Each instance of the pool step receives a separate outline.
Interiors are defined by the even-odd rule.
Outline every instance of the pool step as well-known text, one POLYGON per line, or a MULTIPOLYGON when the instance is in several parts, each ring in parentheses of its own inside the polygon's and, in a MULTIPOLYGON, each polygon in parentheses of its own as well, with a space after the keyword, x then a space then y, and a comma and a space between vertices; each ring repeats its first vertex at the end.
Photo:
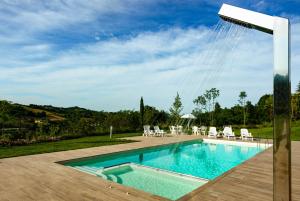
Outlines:
MULTIPOLYGON (((73 168, 77 169, 84 172, 94 175, 99 176, 105 179, 107 179, 107 177, 103 172, 113 169, 119 168, 125 166, 130 166, 134 168, 140 168, 157 171, 158 172, 160 172, 174 176, 187 178, 188 179, 195 180, 203 182, 207 182, 210 180, 203 178, 197 177, 190 175, 184 174, 166 170, 161 169, 147 166, 142 165, 134 163, 128 162, 129 163, 124 163, 104 168, 100 168, 84 166, 74 166, 73 168)), ((115 179, 113 178, 112 178, 113 180, 115 179)))
POLYGON ((94 174, 100 169, 84 166, 74 166, 74 168, 82 171, 85 172, 92 174, 94 174))
POLYGON ((170 176, 184 177, 184 178, 196 181, 206 182, 210 181, 208 179, 197 177, 190 175, 180 173, 166 170, 152 167, 142 165, 134 163, 129 162, 129 163, 118 164, 118 165, 108 167, 103 169, 103 172, 113 169, 118 168, 125 166, 130 166, 134 168, 140 168, 154 171, 161 172, 165 174, 172 175, 170 176))
POLYGON ((107 176, 103 174, 102 175, 103 168, 88 167, 86 166, 75 166, 72 168, 74 168, 83 172, 97 176, 102 177, 102 178, 107 180, 107 176))

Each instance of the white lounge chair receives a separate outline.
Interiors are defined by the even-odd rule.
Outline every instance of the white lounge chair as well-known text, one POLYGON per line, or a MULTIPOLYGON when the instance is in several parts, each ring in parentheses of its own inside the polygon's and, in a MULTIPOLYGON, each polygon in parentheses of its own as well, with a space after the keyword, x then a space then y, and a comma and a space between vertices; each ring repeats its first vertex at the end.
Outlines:
POLYGON ((251 133, 247 131, 249 130, 248 129, 242 128, 241 131, 241 136, 242 140, 246 140, 251 139, 249 140, 253 141, 253 137, 251 133))
POLYGON ((177 135, 177 131, 175 126, 170 126, 169 129, 170 127, 170 131, 171 135, 177 135))
POLYGON ((163 137, 165 133, 163 130, 159 129, 159 126, 154 126, 154 134, 158 136, 162 136, 163 137))
POLYGON ((206 126, 202 126, 201 125, 200 130, 201 135, 206 135, 207 129, 207 127, 206 126))
POLYGON ((216 131, 216 127, 209 127, 208 136, 208 137, 212 137, 217 138, 218 134, 217 129, 216 131))
POLYGON ((192 133, 195 135, 199 135, 200 134, 199 129, 197 126, 193 126, 192 129, 192 133))
POLYGON ((224 126, 224 129, 222 133, 223 133, 223 136, 229 139, 231 138, 235 139, 235 135, 234 132, 233 132, 231 127, 226 126, 225 128, 224 126))
POLYGON ((153 136, 154 134, 152 130, 150 130, 150 125, 145 125, 143 126, 144 130, 143 136, 153 136))
POLYGON ((183 132, 183 127, 181 126, 177 126, 177 131, 178 135, 181 135, 183 132))

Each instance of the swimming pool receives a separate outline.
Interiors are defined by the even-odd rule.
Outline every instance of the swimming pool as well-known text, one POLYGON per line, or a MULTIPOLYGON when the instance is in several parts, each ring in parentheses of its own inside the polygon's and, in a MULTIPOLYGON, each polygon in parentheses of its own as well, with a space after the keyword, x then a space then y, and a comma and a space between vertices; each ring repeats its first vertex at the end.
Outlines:
MULTIPOLYGON (((119 183, 174 200, 202 185, 206 183, 205 181, 214 179, 222 174, 252 157, 267 147, 258 146, 254 143, 243 143, 229 142, 218 140, 194 140, 191 141, 154 147, 128 151, 127 152, 115 153, 67 162, 65 165, 70 166, 79 170, 119 183), (202 179, 202 182, 199 181, 199 185, 195 185, 195 182, 187 188, 178 194, 173 191, 169 191, 165 189, 173 185, 167 185, 163 188, 155 188, 165 181, 171 181, 172 175, 165 176, 164 171, 175 174, 174 178, 178 184, 183 183, 179 177, 176 177, 176 174, 180 174, 189 175, 196 178, 202 179), (156 173, 142 168, 126 166, 126 168, 122 167, 112 168, 123 164, 134 164, 145 167, 153 168, 159 170, 163 170, 159 176, 155 175, 156 173), (144 183, 151 183, 150 187, 144 183), (103 175, 105 171, 110 174, 103 175), (135 178, 142 178, 140 179, 133 179, 135 178)), ((186 178, 182 177, 183 181, 186 178)))

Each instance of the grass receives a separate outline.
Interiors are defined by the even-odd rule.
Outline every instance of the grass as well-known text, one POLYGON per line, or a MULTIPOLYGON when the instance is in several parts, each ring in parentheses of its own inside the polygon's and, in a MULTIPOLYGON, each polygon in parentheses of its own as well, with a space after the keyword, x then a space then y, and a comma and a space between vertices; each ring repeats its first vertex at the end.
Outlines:
MULTIPOLYGON (((251 133, 252 133, 254 137, 269 138, 273 138, 273 128, 271 127, 264 127, 266 128, 250 129, 249 129, 251 133)), ((292 127, 291 130, 291 140, 296 141, 300 141, 300 127, 292 127)))
MULTIPOLYGON (((252 134, 254 137, 269 138, 273 138, 273 127, 261 127, 263 128, 249 129, 249 130, 252 134)), ((292 122, 291 131, 291 140, 296 141, 300 141, 300 121, 296 121, 298 122, 292 122)))
POLYGON ((47 153, 53 152, 70 150, 86 148, 111 145, 136 142, 132 140, 121 139, 124 137, 128 137, 140 135, 142 134, 138 133, 127 133, 125 134, 115 134, 111 140, 108 136, 98 136, 86 137, 75 139, 65 140, 54 142, 50 142, 35 144, 20 146, 4 147, 0 147, 0 158, 4 158, 20 156, 36 154, 47 153))

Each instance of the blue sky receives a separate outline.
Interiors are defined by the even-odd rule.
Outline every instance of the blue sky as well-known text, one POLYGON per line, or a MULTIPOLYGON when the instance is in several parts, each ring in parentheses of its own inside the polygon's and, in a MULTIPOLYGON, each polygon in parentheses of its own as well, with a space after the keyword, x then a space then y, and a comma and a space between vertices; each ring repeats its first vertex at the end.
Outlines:
POLYGON ((261 95, 272 92, 272 39, 271 35, 236 27, 220 22, 217 13, 221 5, 225 3, 265 13, 290 18, 292 27, 292 88, 293 92, 300 79, 300 47, 296 47, 300 42, 300 0, 281 1, 245 0, 222 1, 216 0, 188 0, 184 1, 150 0, 92 0, 86 1, 70 0, 37 1, 31 0, 2 0, 0 4, 0 71, 0 99, 7 99, 17 103, 51 104, 57 106, 78 106, 97 110, 116 111, 122 109, 138 109, 140 96, 144 96, 145 103, 163 109, 168 110, 177 92, 181 95, 184 105, 184 112, 191 112, 194 106, 192 100, 209 88, 216 87, 222 91, 218 100, 223 107, 236 105, 239 92, 245 89, 249 99, 255 104, 261 95), (230 32, 222 32, 223 28, 230 32), (235 40, 230 39, 234 36, 235 40))

